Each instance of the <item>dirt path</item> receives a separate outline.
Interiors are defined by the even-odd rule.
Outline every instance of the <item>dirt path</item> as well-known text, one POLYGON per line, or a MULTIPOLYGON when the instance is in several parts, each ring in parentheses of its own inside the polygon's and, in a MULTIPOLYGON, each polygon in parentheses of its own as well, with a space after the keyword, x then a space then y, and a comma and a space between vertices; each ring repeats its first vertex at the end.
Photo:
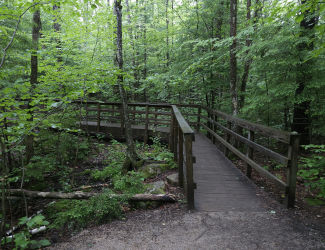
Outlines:
POLYGON ((180 207, 176 204, 167 206, 163 208, 152 210, 130 212, 124 221, 118 221, 85 230, 73 237, 67 242, 58 244, 51 247, 51 249, 150 249, 259 249, 325 249, 325 231, 319 228, 317 229, 310 225, 305 225, 296 218, 293 211, 288 211, 278 206, 269 211, 261 212, 188 212, 184 207, 180 207))

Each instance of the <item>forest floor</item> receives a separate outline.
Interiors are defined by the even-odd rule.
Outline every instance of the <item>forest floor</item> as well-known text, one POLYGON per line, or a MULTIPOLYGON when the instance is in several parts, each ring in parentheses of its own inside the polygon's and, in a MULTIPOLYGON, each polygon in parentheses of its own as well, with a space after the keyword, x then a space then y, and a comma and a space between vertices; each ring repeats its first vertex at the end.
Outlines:
POLYGON ((263 198, 270 209, 265 212, 209 212, 187 211, 185 204, 171 204, 150 210, 139 210, 127 213, 125 219, 121 221, 113 221, 112 223, 86 229, 64 242, 51 246, 50 249, 175 249, 325 249, 325 225, 315 224, 306 217, 302 217, 293 210, 288 210, 265 194, 263 198))
MULTIPOLYGON (((325 224, 320 210, 310 210, 300 207, 300 202, 295 209, 286 209, 276 198, 269 185, 258 178, 258 187, 261 191, 260 198, 266 208, 265 212, 214 212, 188 211, 185 204, 180 203, 172 204, 166 204, 154 209, 143 209, 127 212, 123 220, 116 220, 110 223, 99 226, 90 227, 73 236, 62 239, 57 244, 53 245, 48 249, 171 249, 325 249, 325 224)), ((168 190, 173 192, 181 190, 168 190)), ((164 178, 163 175, 156 179, 164 178)))

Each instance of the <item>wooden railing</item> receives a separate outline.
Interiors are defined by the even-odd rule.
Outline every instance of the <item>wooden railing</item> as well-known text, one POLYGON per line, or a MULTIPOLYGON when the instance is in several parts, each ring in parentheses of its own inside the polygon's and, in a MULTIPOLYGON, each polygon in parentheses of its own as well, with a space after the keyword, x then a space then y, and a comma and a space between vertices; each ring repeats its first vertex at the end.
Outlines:
POLYGON ((247 121, 227 114, 222 112, 205 107, 200 107, 198 114, 198 119, 197 128, 199 131, 201 127, 206 130, 208 137, 214 142, 218 141, 222 145, 224 146, 226 156, 228 156, 230 151, 246 163, 246 173, 249 178, 251 178, 252 168, 271 180, 278 186, 285 189, 285 203, 287 207, 293 207, 295 202, 296 180, 299 143, 299 135, 296 133, 290 133, 247 121), (257 151, 267 157, 287 167, 287 172, 286 183, 258 164, 254 159, 254 152, 257 151), (256 134, 268 140, 272 138, 276 141, 284 144, 286 151, 286 156, 272 150, 265 146, 263 146, 255 141, 256 134), (246 145, 246 152, 239 151, 239 142, 246 145), (203 123, 201 119, 205 120, 207 122, 203 123), (247 137, 242 135, 247 134, 247 137))
POLYGON ((195 184, 193 178, 193 163, 195 160, 192 150, 192 143, 195 139, 194 132, 184 118, 181 113, 175 105, 172 105, 172 122, 170 128, 170 135, 171 139, 170 148, 174 155, 174 159, 178 165, 178 169, 179 185, 184 188, 187 200, 188 208, 190 209, 194 209, 194 194, 195 184))
MULTIPOLYGON (((195 185, 193 179, 193 162, 192 143, 194 139, 194 132, 188 124, 178 109, 175 105, 167 104, 132 103, 128 103, 129 108, 128 112, 130 121, 132 125, 144 125, 144 135, 143 139, 146 144, 148 142, 149 126, 169 127, 170 131, 169 140, 169 147, 174 154, 174 160, 178 163, 179 181, 180 186, 184 188, 188 206, 189 209, 194 209, 194 191, 195 185)), ((120 103, 116 103, 87 102, 85 105, 85 112, 86 112, 84 120, 88 122, 96 122, 97 132, 99 132, 101 127, 105 122, 110 123, 119 123, 123 131, 125 125, 122 113, 122 107, 120 103)), ((192 105, 179 105, 183 107, 192 108, 192 105)))
MULTIPOLYGON (((279 187, 285 189, 285 203, 287 207, 293 207, 295 202, 296 181, 299 140, 299 135, 295 133, 290 133, 247 121, 207 107, 193 104, 175 104, 177 105, 165 104, 129 103, 129 117, 132 124, 144 125, 144 141, 148 142, 148 132, 149 126, 169 127, 170 131, 169 147, 174 154, 174 158, 178 164, 180 185, 184 187, 188 202, 189 208, 194 208, 194 192, 195 184, 193 180, 193 163, 195 160, 192 153, 192 143, 194 139, 194 133, 190 125, 195 126, 197 131, 204 130, 213 143, 219 142, 224 148, 224 152, 228 158, 230 151, 246 163, 246 174, 250 178, 253 169, 274 182, 279 187), (286 181, 284 181, 264 168, 253 159, 257 152, 287 167, 286 181), (261 140, 267 141, 271 138, 276 142, 282 143, 285 153, 280 153, 273 150, 268 146, 262 145, 261 140), (246 146, 241 148, 240 143, 246 146)), ((86 102, 86 119, 97 122, 97 130, 99 131, 102 122, 120 123, 121 129, 124 130, 124 122, 122 114, 122 107, 120 103, 110 103, 86 102)))
MULTIPOLYGON (((149 138, 149 126, 153 126, 168 127, 170 126, 171 106, 168 104, 160 104, 138 103, 128 103, 129 109, 129 118, 132 125, 144 125, 144 135, 143 139, 146 144, 149 138)), ((122 111, 122 107, 121 103, 109 102, 103 102, 89 101, 85 103, 85 121, 96 121, 97 132, 100 132, 101 124, 106 123, 111 123, 120 124, 121 130, 124 131, 125 124, 122 111)))

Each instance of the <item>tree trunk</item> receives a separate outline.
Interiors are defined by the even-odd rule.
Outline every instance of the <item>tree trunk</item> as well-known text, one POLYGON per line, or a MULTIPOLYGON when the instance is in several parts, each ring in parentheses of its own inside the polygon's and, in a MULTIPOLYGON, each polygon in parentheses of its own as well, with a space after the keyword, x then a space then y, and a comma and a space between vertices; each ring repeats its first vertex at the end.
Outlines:
MULTIPOLYGON (((33 98, 35 86, 37 85, 38 79, 38 58, 37 54, 39 43, 41 24, 40 14, 40 10, 36 10, 33 15, 33 20, 32 25, 33 23, 32 34, 32 44, 31 63, 31 67, 30 82, 31 86, 30 93, 30 99, 31 99, 33 98)), ((28 163, 33 156, 34 154, 34 136, 31 134, 26 136, 26 160, 28 163)), ((31 123, 33 122, 33 113, 31 104, 31 100, 28 102, 28 112, 30 116, 31 117, 27 120, 31 123)))
POLYGON ((295 92, 295 99, 293 115, 293 122, 291 128, 292 131, 295 131, 302 135, 300 141, 302 145, 309 144, 310 142, 310 127, 311 123, 310 114, 310 99, 305 99, 303 95, 306 86, 312 79, 312 75, 313 61, 311 60, 306 61, 305 52, 313 50, 314 44, 313 42, 314 38, 314 34, 313 29, 317 23, 317 19, 315 15, 315 4, 313 4, 311 0, 302 0, 301 2, 302 12, 304 17, 300 24, 301 32, 300 36, 308 38, 308 42, 305 40, 299 43, 297 48, 300 55, 300 60, 297 66, 297 73, 296 80, 297 88, 295 92))
MULTIPOLYGON (((58 20, 58 16, 60 13, 60 5, 53 5, 54 17, 53 24, 53 28, 55 32, 59 37, 59 33, 61 32, 61 26, 58 20)), ((56 40, 57 45, 56 47, 58 51, 57 52, 57 60, 59 63, 63 61, 62 58, 61 47, 62 49, 61 42, 60 38, 57 37, 55 40, 56 40)))
POLYGON ((237 63, 236 52, 237 42, 235 36, 236 38, 237 22, 237 0, 230 0, 230 36, 233 40, 232 44, 230 48, 230 90, 232 106, 232 111, 235 116, 238 114, 238 107, 237 84, 237 63))
MULTIPOLYGON (((23 196, 34 198, 58 199, 88 199, 95 196, 101 194, 99 193, 80 192, 80 191, 68 193, 56 192, 47 192, 33 191, 22 189, 7 189, 8 193, 13 196, 23 196)), ((175 202, 177 201, 175 197, 173 195, 169 194, 136 194, 134 195, 127 200, 132 201, 156 201, 175 202)), ((121 194, 111 194, 110 197, 113 198, 119 197, 123 198, 127 195, 121 194)))
MULTIPOLYGON (((244 70, 241 81, 240 97, 239 102, 239 110, 243 108, 245 101, 245 96, 246 88, 249 72, 250 67, 252 60, 250 56, 249 58, 249 47, 251 46, 252 42, 253 41, 249 38, 251 37, 247 37, 246 42, 246 46, 247 48, 245 61, 244 66, 244 70)), ((251 17, 251 0, 247 0, 246 11, 247 11, 246 16, 247 22, 249 26, 249 24, 251 17)))
MULTIPOLYGON (((146 0, 144 3, 144 23, 143 32, 144 50, 144 61, 143 76, 143 80, 145 81, 147 77, 147 39, 147 15, 146 0)), ((145 86, 143 93, 144 98, 144 102, 147 102, 147 95, 146 88, 145 86)))
POLYGON ((125 133, 127 145, 126 160, 124 166, 124 170, 128 171, 131 170, 136 169, 137 163, 139 158, 136 152, 135 145, 133 139, 131 125, 129 119, 128 110, 127 95, 125 90, 123 86, 123 59, 122 36, 122 9, 121 0, 114 0, 114 11, 117 19, 116 42, 116 50, 117 48, 116 57, 116 64, 118 65, 119 71, 117 80, 118 84, 119 91, 122 104, 124 122, 125 126, 125 133))
POLYGON ((169 66, 170 55, 169 52, 169 21, 168 12, 169 0, 166 0, 166 7, 165 11, 166 19, 166 65, 168 69, 169 66))

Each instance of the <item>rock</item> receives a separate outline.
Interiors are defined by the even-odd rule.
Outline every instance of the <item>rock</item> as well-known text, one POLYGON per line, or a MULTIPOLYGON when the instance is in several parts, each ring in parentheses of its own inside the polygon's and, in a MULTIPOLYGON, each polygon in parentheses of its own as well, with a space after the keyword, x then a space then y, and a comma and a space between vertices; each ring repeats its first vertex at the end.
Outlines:
POLYGON ((160 174, 165 171, 168 167, 168 165, 167 164, 163 164, 151 163, 153 164, 146 165, 140 168, 139 171, 143 172, 146 179, 149 178, 156 176, 160 174))
POLYGON ((173 173, 175 174, 172 174, 166 177, 168 183, 173 186, 179 186, 178 177, 178 173, 173 173))
POLYGON ((152 194, 163 194, 165 193, 164 188, 165 188, 165 184, 164 181, 155 181, 157 182, 150 183, 149 182, 148 187, 146 192, 152 194))

